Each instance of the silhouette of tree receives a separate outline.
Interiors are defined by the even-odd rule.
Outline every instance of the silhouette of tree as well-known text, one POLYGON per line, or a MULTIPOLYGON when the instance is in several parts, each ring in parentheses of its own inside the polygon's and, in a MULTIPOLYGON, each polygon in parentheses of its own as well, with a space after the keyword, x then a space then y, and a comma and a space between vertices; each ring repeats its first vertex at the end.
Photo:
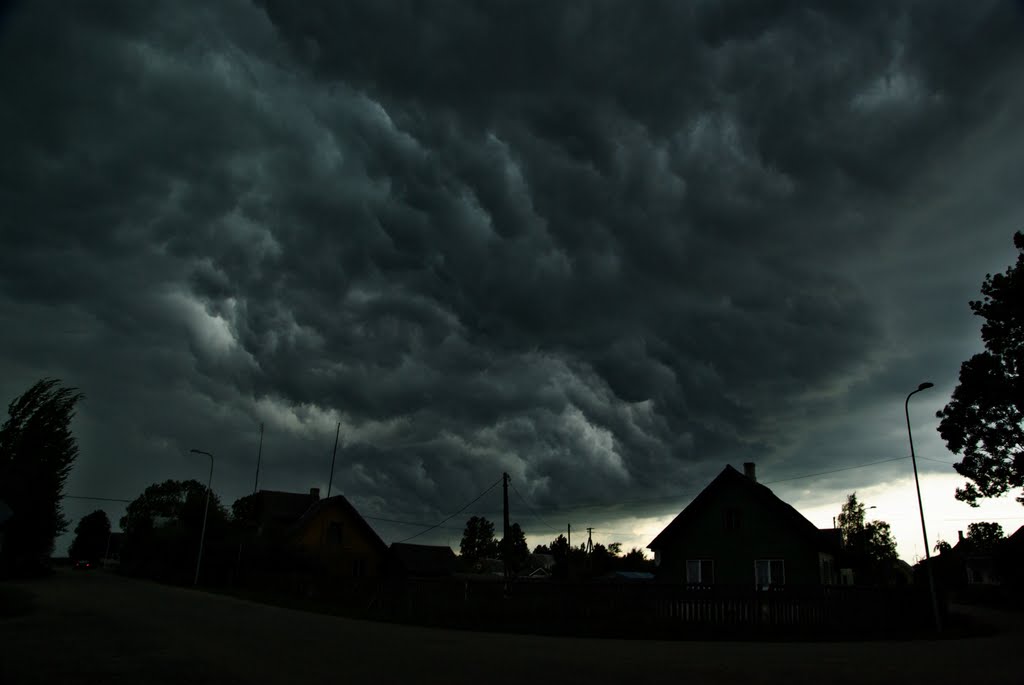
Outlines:
POLYGON ((481 559, 494 557, 498 554, 499 546, 494 534, 494 523, 483 517, 473 516, 467 521, 460 545, 460 553, 463 558, 469 561, 477 561, 481 559))
MULTIPOLYGON (((1020 253, 1015 264, 1003 274, 987 274, 981 287, 982 300, 969 302, 972 313, 985 319, 981 331, 985 351, 975 355, 961 365, 959 381, 950 401, 936 416, 941 419, 938 430, 949 449, 963 457, 953 468, 970 481, 956 491, 956 498, 977 507, 978 498, 998 497, 1011 489, 1024 486, 1024 234, 1017 232, 1014 236, 1014 245, 1020 253)), ((1024 505, 1024 493, 1016 499, 1024 505)))
POLYGON ((978 522, 969 524, 967 537, 979 552, 992 552, 1000 541, 1005 538, 1004 532, 1001 524, 994 522, 978 522))
POLYGON ((550 552, 555 558, 556 562, 564 561, 567 558, 569 550, 569 543, 565 535, 559 534, 549 545, 550 552))
POLYGON ((864 528, 865 507, 858 499, 855 492, 849 494, 837 518, 842 540, 844 547, 849 547, 854 544, 854 540, 860 535, 864 528))
POLYGON ((898 557, 895 540, 892 535, 890 525, 884 521, 872 521, 865 524, 863 534, 863 551, 868 559, 875 562, 888 562, 895 561, 898 557))
POLYGON ((551 549, 546 545, 537 545, 532 553, 537 554, 551 554, 551 549))
POLYGON ((611 542, 607 547, 608 552, 612 557, 617 557, 621 554, 622 542, 611 542))
POLYGON ((8 405, 8 418, 0 429, 0 499, 5 500, 15 514, 6 524, 3 556, 0 565, 18 573, 41 571, 53 550, 55 537, 67 529, 68 522, 63 514, 60 503, 66 479, 78 454, 77 442, 70 428, 76 404, 85 397, 74 388, 64 387, 58 379, 42 379, 8 405))
POLYGON ((848 495, 840 513, 838 519, 844 549, 855 572, 860 578, 859 582, 874 584, 887 582, 892 579, 894 564, 898 558, 895 541, 888 523, 880 520, 865 522, 865 508, 854 492, 848 495))
POLYGON ((81 560, 98 561, 104 554, 111 530, 111 523, 105 511, 97 510, 82 517, 75 529, 75 537, 72 542, 69 551, 69 556, 74 560, 81 560))
MULTIPOLYGON (((128 505, 126 516, 119 521, 125 534, 121 554, 121 567, 130 572, 152 575, 169 580, 185 580, 196 561, 206 499, 206 486, 195 480, 178 481, 169 480, 147 486, 142 494, 128 505)), ((213 548, 222 540, 227 529, 227 513, 216 494, 211 493, 206 533, 206 548, 213 548)))
POLYGON ((507 548, 503 543, 502 548, 507 550, 508 558, 508 564, 511 571, 516 572, 524 567, 529 559, 529 550, 524 532, 518 523, 513 523, 510 526, 509 544, 507 548))
POLYGON ((647 560, 643 550, 634 546, 623 558, 622 570, 629 571, 641 571, 648 570, 654 562, 651 560, 647 560))
POLYGON ((949 552, 953 547, 947 542, 939 538, 933 548, 935 552, 939 554, 943 554, 949 552))

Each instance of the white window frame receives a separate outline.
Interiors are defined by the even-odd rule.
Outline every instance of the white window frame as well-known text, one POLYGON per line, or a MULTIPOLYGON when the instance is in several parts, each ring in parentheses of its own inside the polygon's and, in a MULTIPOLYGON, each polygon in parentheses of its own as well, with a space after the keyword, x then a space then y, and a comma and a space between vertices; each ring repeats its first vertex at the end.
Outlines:
POLYGON ((755 559, 753 569, 755 587, 764 590, 785 585, 785 560, 781 558, 766 558, 762 559, 755 559), (762 584, 758 569, 761 564, 766 564, 768 584, 762 584), (781 578, 774 578, 772 574, 772 567, 773 561, 781 564, 782 569, 781 578))
POLYGON ((709 585, 714 583, 715 568, 713 559, 704 558, 686 559, 686 583, 692 585, 709 585), (705 564, 710 564, 710 578, 705 578, 703 572, 705 568, 705 564), (697 578, 693 579, 691 573, 691 564, 696 564, 697 578))

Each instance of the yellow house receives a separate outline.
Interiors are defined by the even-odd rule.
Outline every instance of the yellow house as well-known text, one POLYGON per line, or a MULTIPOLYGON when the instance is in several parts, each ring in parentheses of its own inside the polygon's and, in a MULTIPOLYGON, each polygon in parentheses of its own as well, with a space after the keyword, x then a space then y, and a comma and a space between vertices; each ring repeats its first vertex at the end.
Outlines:
POLYGON ((303 551, 320 562, 330 575, 342 578, 378 577, 384 574, 389 552, 386 544, 344 496, 339 495, 314 502, 298 520, 291 531, 291 541, 303 551))

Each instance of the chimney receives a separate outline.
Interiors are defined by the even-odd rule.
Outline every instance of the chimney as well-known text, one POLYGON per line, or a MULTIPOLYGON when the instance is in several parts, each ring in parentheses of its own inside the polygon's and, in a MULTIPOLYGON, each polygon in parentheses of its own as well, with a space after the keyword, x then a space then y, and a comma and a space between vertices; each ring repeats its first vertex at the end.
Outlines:
POLYGON ((964 534, 962 530, 958 530, 958 538, 959 542, 963 542, 965 538, 964 539, 964 534))
POLYGON ((757 481, 756 474, 756 464, 753 462, 745 462, 743 465, 743 471, 745 476, 750 479, 756 482, 757 481))
POLYGON ((312 488, 310 488, 310 496, 315 499, 319 501, 320 493, 320 489, 316 487, 312 488))

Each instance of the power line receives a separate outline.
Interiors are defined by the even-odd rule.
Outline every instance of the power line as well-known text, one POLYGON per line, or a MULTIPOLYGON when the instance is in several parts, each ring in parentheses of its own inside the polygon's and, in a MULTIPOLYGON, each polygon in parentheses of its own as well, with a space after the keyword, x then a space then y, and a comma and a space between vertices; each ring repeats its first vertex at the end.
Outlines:
POLYGON ((530 505, 514 485, 512 482, 510 484, 513 490, 525 507, 535 520, 551 530, 559 533, 561 532, 560 528, 556 528, 547 523, 544 519, 542 519, 530 505))
POLYGON ((958 462, 951 462, 931 457, 917 455, 917 459, 923 459, 931 461, 948 465, 954 465, 958 462))
POLYGON ((63 495, 62 497, 66 499, 78 499, 85 500, 104 501, 115 502, 130 503, 134 500, 102 497, 79 496, 71 495, 63 495))
POLYGON ((482 498, 503 481, 499 479, 475 498, 458 510, 437 523, 405 539, 398 541, 400 543, 405 543, 441 526, 448 521, 464 511, 482 498))
MULTIPOLYGON (((364 515, 363 518, 365 519, 395 524, 412 526, 425 528, 429 528, 433 525, 409 521, 399 520, 373 516, 364 515)), ((462 527, 452 526, 436 526, 441 527, 451 530, 462 530, 462 527)))
POLYGON ((768 481, 765 481, 761 484, 765 485, 791 481, 825 475, 857 469, 875 465, 909 459, 909 457, 905 456, 882 460, 826 471, 768 481))

